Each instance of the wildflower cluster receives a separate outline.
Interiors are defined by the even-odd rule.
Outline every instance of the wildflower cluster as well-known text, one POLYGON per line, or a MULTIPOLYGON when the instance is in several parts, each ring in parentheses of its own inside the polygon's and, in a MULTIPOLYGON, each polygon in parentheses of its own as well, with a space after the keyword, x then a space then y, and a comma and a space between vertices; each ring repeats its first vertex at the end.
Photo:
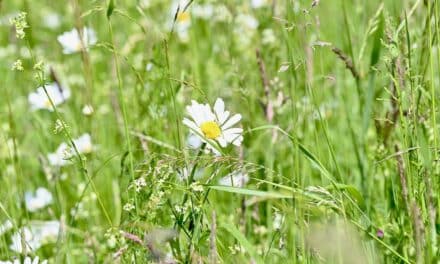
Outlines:
POLYGON ((25 32, 24 30, 29 27, 27 22, 26 19, 27 13, 25 12, 21 12, 15 17, 10 19, 10 24, 14 26, 16 31, 16 37, 19 39, 23 39, 25 36, 25 32))

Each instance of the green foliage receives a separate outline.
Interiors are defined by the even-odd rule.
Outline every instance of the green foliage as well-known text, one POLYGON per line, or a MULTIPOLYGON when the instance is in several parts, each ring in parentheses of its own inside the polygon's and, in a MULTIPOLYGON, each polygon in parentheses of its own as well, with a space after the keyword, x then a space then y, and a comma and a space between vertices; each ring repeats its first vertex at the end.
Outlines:
MULTIPOLYGON (((233 0, 167 1, 161 0, 57 1, 0 1, 0 223, 0 260, 24 259, 28 255, 55 263, 435 263, 439 261, 439 194, 438 114, 440 51, 439 0, 380 1, 233 0), (225 148, 217 137, 196 141, 206 133, 200 128, 190 138, 187 119, 206 118, 206 109, 189 114, 192 101, 212 107, 222 98, 229 118, 239 113, 242 119, 233 126, 244 142, 231 139, 225 148)), ((227 130, 218 118, 210 126, 212 135, 227 130)))

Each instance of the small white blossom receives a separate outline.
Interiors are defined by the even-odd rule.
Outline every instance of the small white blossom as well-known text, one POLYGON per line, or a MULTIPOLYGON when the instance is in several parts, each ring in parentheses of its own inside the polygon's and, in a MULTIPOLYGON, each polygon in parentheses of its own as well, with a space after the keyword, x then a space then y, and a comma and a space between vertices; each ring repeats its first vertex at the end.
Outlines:
POLYGON ((19 59, 15 61, 12 66, 11 69, 15 71, 23 71, 24 69, 22 63, 23 62, 19 59))
POLYGON ((37 211, 51 204, 53 200, 52 195, 48 190, 42 187, 41 187, 36 190, 35 196, 32 192, 26 192, 25 195, 25 204, 28 211, 33 212, 37 211))
POLYGON ((60 221, 31 221, 28 226, 21 228, 19 232, 14 233, 11 238, 12 242, 10 249, 16 252, 20 253, 23 251, 22 244, 22 236, 25 241, 26 251, 36 251, 42 246, 49 243, 55 242, 59 234, 60 226, 60 221))
POLYGON ((13 228, 13 224, 10 220, 6 220, 1 226, 0 224, 0 236, 1 236, 13 228))
POLYGON ((43 89, 43 87, 39 87, 36 92, 29 94, 28 99, 29 103, 31 106, 31 110, 36 111, 34 110, 45 109, 53 112, 53 108, 49 98, 50 97, 54 105, 57 106, 61 104, 67 100, 70 96, 70 90, 66 87, 61 87, 56 83, 46 84, 43 89), (47 93, 43 90, 46 89, 47 93))
POLYGON ((37 62, 33 67, 34 70, 39 71, 43 71, 45 63, 44 65, 44 61, 41 60, 37 62))
POLYGON ((132 187, 134 187, 136 191, 136 192, 140 192, 142 188, 146 186, 147 184, 145 180, 145 178, 141 177, 135 180, 134 181, 132 185, 132 187))
POLYGON ((94 30, 90 28, 84 27, 83 29, 82 36, 83 44, 81 41, 80 35, 77 29, 72 29, 71 31, 65 32, 62 35, 58 36, 58 42, 62 45, 64 54, 70 54, 74 53, 79 52, 93 45, 97 42, 96 34, 94 30))
POLYGON ((284 217, 281 213, 277 212, 275 212, 274 217, 273 224, 273 228, 276 230, 280 230, 284 221, 284 217))
MULTIPOLYGON (((66 143, 62 143, 57 149, 55 153, 49 153, 47 157, 48 157, 49 162, 52 166, 56 166, 60 167, 63 166, 68 165, 68 160, 72 158, 75 154, 72 148, 66 143)), ((73 142, 77 149, 80 154, 87 154, 93 152, 94 148, 92 143, 90 134, 87 133, 82 135, 78 138, 73 140, 73 142)))
POLYGON ((175 0, 172 5, 171 9, 173 20, 176 19, 173 22, 175 32, 176 32, 179 39, 183 42, 188 42, 189 40, 189 31, 191 24, 191 15, 189 11, 184 9, 189 4, 189 0, 175 0), (177 9, 178 11, 177 16, 176 13, 177 9))
POLYGON ((148 72, 152 70, 154 66, 154 64, 150 62, 148 63, 147 63, 146 67, 146 71, 148 71, 148 72))
POLYGON ((82 109, 82 113, 87 116, 89 116, 93 114, 94 110, 94 108, 90 105, 86 104, 88 105, 85 105, 82 109))
POLYGON ((276 42, 276 38, 275 34, 273 30, 269 28, 262 30, 262 44, 264 45, 268 45, 272 44, 276 42))
POLYGON ((26 20, 27 13, 26 12, 22 12, 15 16, 15 17, 10 19, 10 24, 15 26, 16 33, 16 37, 19 39, 23 39, 25 36, 25 34, 24 29, 29 27, 26 20))
POLYGON ((199 182, 195 181, 197 182, 193 182, 190 186, 191 189, 196 192, 203 192, 204 190, 203 184, 202 186, 199 182))
POLYGON ((131 210, 135 209, 135 206, 131 203, 127 203, 123 206, 123 210, 124 210, 128 212, 133 211, 131 210))

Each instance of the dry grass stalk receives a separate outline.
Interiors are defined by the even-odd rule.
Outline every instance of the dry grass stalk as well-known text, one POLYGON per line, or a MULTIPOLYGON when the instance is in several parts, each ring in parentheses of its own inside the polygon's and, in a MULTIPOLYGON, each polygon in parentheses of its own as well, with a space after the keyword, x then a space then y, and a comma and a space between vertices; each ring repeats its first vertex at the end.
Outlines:
POLYGON ((343 51, 338 48, 334 47, 333 46, 332 50, 344 63, 347 69, 349 69, 353 76, 356 80, 360 79, 360 76, 355 67, 352 61, 347 55, 343 53, 343 51))

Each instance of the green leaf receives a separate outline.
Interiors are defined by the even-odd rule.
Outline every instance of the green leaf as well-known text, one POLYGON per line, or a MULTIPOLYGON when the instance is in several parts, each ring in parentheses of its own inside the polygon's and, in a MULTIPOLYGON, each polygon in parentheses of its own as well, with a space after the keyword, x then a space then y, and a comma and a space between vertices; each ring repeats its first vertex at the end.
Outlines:
MULTIPOLYGON (((344 190, 352 197, 359 207, 360 208, 364 209, 365 207, 365 201, 362 195, 359 190, 355 187, 351 185, 341 184, 337 183, 336 186, 339 190, 344 190)), ((331 185, 326 188, 329 190, 331 190, 335 188, 333 187, 335 186, 331 185)))
POLYGON ((110 0, 109 3, 107 10, 107 18, 111 18, 109 17, 111 16, 113 12, 115 7, 114 0, 110 0))
POLYGON ((374 39, 373 46, 371 54, 370 66, 372 67, 372 66, 376 65, 379 60, 380 55, 380 51, 382 46, 381 40, 383 36, 384 28, 384 19, 382 10, 381 9, 379 15, 378 13, 376 24, 377 22, 377 27, 374 33, 374 39))
POLYGON ((226 186, 219 186, 215 185, 217 186, 209 186, 209 188, 214 190, 233 193, 246 195, 262 197, 267 198, 280 199, 284 198, 288 199, 292 199, 293 197, 292 195, 274 192, 269 192, 256 190, 226 186))
POLYGON ((373 69, 379 61, 382 44, 382 39, 384 31, 384 18, 382 9, 383 5, 381 5, 378 10, 375 17, 374 25, 375 25, 371 33, 373 36, 373 45, 370 58, 370 69, 368 86, 366 92, 365 104, 363 112, 363 126, 364 138, 365 138, 370 122, 372 110, 374 106, 374 98, 376 90, 375 79, 376 73, 373 69))
POLYGON ((256 263, 264 263, 260 256, 258 255, 256 250, 254 247, 240 231, 232 224, 228 221, 221 221, 220 227, 224 229, 230 233, 245 249, 247 253, 251 256, 256 263))

